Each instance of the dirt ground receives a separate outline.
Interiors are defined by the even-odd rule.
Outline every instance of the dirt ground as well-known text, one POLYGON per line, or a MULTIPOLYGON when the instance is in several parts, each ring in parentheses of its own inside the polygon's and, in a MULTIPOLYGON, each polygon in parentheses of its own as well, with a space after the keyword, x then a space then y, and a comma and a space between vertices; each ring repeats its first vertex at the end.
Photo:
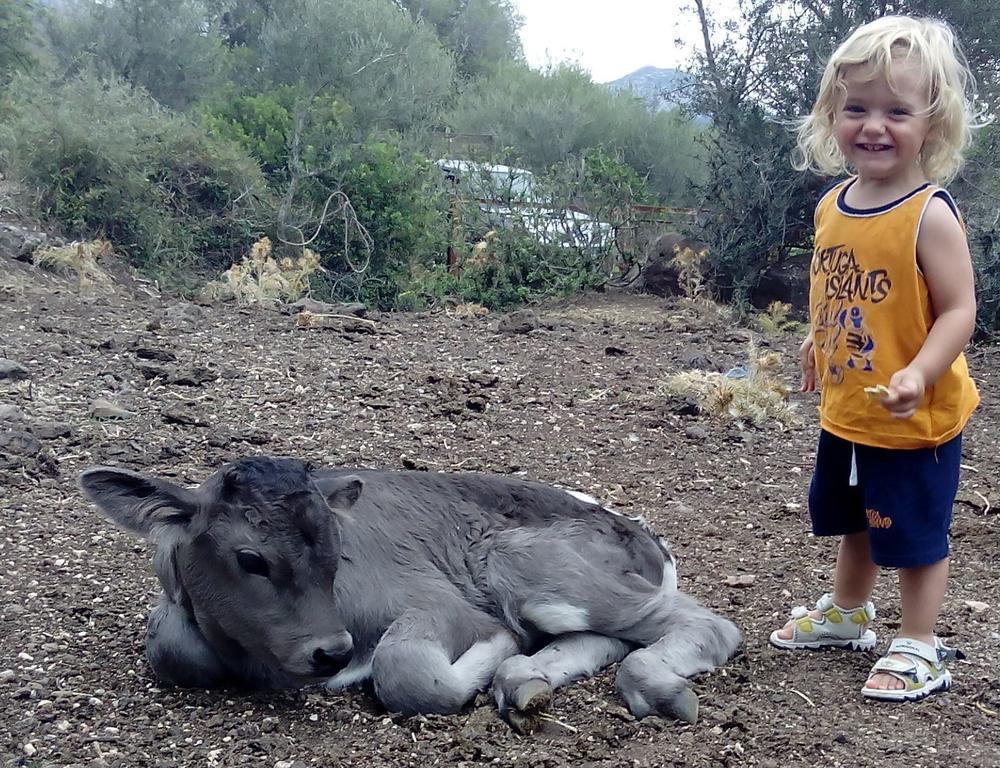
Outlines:
MULTIPOLYGON (((952 579, 938 630, 969 657, 954 666, 955 689, 916 705, 867 704, 858 693, 874 654, 789 654, 772 649, 765 638, 792 606, 813 601, 825 590, 834 544, 808 535, 805 500, 817 427, 814 396, 791 395, 800 422, 791 428, 755 428, 698 414, 686 401, 657 394, 666 376, 693 366, 721 370, 746 363, 748 332, 716 311, 650 297, 598 295, 536 309, 537 328, 492 315, 472 319, 447 312, 378 316, 347 329, 296 328, 295 318, 275 311, 198 306, 163 296, 138 281, 123 281, 111 292, 80 293, 74 283, 3 258, 0 280, 0 356, 23 365, 0 381, 0 702, 0 758, 5 766, 266 766, 565 766, 992 766, 1000 764, 1000 555, 997 349, 975 349, 968 355, 984 400, 966 434, 963 482, 954 511, 952 579), (734 620, 745 632, 745 648, 728 666, 696 681, 702 712, 696 725, 631 717, 615 695, 612 670, 556 693, 551 721, 541 733, 522 737, 499 720, 486 697, 460 717, 399 717, 382 711, 367 692, 305 691, 259 694, 159 688, 142 657, 145 616, 157 593, 146 544, 111 526, 79 495, 74 480, 88 465, 111 464, 195 484, 232 457, 261 453, 302 457, 329 465, 486 471, 521 475, 589 492, 632 514, 644 514, 675 546, 682 588, 734 620), (124 418, 100 418, 98 398, 130 413, 124 418)), ((890 572, 877 587, 879 650, 898 628, 898 592, 890 572)), ((788 334, 760 340, 783 355, 782 376, 794 389, 796 336, 788 334)))

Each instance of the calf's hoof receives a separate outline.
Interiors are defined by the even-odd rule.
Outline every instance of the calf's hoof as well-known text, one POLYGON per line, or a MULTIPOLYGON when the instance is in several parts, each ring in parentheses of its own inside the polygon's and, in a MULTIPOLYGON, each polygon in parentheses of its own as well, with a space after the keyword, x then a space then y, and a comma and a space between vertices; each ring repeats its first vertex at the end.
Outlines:
POLYGON ((510 681, 501 682, 494 691, 500 714, 516 732, 526 734, 537 731, 542 723, 540 716, 548 707, 553 693, 551 686, 546 680, 539 678, 532 678, 511 686, 510 681))
POLYGON ((690 687, 684 687, 672 697, 662 702, 658 708, 661 715, 671 716, 688 723, 693 724, 697 721, 699 710, 699 698, 690 687))

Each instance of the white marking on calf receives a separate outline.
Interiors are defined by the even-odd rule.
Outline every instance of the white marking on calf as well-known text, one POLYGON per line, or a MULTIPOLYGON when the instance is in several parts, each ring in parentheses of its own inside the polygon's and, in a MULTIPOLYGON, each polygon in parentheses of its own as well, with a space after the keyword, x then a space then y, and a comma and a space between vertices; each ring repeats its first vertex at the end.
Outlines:
POLYGON ((518 645, 512 635, 505 631, 497 634, 486 640, 476 642, 451 665, 456 676, 472 690, 482 688, 490 681, 501 662, 518 652, 518 645))
POLYGON ((583 492, 572 490, 562 489, 568 494, 581 501, 597 506, 601 506, 599 502, 593 497, 583 492))
POLYGON ((561 634, 571 632, 584 631, 590 628, 589 615, 586 609, 571 605, 567 603, 549 603, 529 602, 524 604, 521 610, 521 615, 542 631, 551 634, 561 634))
POLYGON ((324 685, 329 690, 335 690, 349 688, 358 685, 368 679, 372 676, 372 658, 370 657, 362 663, 355 664, 353 662, 332 677, 328 679, 324 685))

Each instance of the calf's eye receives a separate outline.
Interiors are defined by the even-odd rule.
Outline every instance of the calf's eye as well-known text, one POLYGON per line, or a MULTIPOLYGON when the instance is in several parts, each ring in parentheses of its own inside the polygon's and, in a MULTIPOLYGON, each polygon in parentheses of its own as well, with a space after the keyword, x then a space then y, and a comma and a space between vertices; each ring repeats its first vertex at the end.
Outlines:
POLYGON ((237 561, 240 566, 246 573, 267 577, 269 576, 269 567, 267 562, 262 556, 255 552, 247 550, 241 550, 236 553, 237 561))

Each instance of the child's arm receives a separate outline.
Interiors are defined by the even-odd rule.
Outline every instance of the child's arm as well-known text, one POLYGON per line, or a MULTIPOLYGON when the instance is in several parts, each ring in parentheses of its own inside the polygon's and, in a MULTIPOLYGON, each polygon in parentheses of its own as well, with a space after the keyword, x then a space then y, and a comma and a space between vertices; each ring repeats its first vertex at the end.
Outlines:
POLYGON ((976 306, 973 269, 965 233, 949 205, 938 197, 934 197, 928 205, 919 229, 917 243, 917 261, 927 283, 935 318, 931 330, 920 351, 909 365, 893 374, 889 383, 889 394, 881 402, 893 415, 901 419, 912 416, 924 396, 926 388, 932 385, 960 354, 970 339, 975 326, 976 306))
POLYGON ((813 392, 816 388, 816 373, 815 354, 813 334, 811 329, 806 337, 800 345, 799 354, 801 374, 800 392, 813 392))

